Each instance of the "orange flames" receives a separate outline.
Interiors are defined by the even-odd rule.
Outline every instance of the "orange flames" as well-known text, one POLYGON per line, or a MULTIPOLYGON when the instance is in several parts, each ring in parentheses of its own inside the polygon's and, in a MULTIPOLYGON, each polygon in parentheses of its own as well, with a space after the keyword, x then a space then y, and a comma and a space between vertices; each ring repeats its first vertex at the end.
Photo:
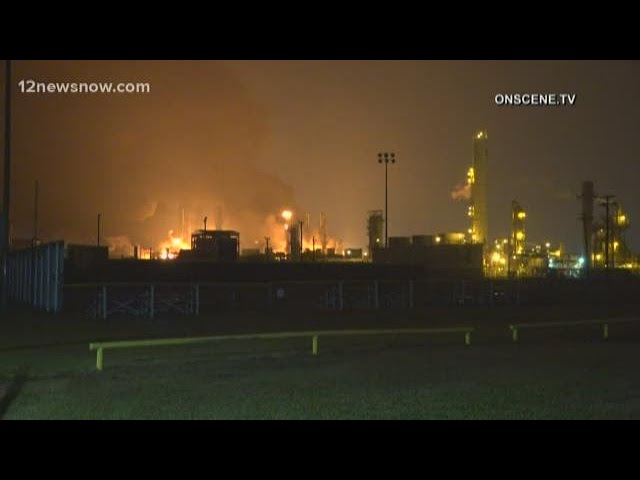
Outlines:
MULTIPOLYGON (((296 215, 292 210, 286 209, 279 213, 270 215, 265 220, 263 227, 266 236, 252 241, 263 252, 268 237, 270 250, 275 253, 288 253, 290 230, 292 225, 297 224, 296 215)), ((177 258, 181 250, 191 250, 190 233, 186 239, 176 235, 174 230, 169 230, 167 239, 161 242, 153 253, 153 259, 172 260, 177 258)), ((322 244, 319 225, 310 226, 306 225, 303 228, 303 251, 322 250, 322 244)), ((335 249, 336 254, 342 254, 344 250, 342 242, 327 236, 326 249, 335 249)), ((150 259, 151 255, 145 256, 141 251, 139 259, 150 259)))
MULTIPOLYGON (((287 252, 288 242, 290 234, 289 230, 292 224, 296 223, 294 219, 295 215, 293 211, 287 209, 281 212, 280 217, 280 222, 272 232, 271 237, 272 241, 271 245, 274 252, 287 252)), ((304 224, 302 234, 303 238, 302 245, 302 250, 305 251, 321 251, 322 247, 321 236, 319 226, 315 225, 310 227, 304 224)), ((327 237, 326 249, 335 249, 338 254, 342 254, 344 249, 341 243, 330 237, 327 237)))
POLYGON ((173 230, 170 230, 168 233, 169 238, 161 243, 158 248, 159 254, 159 258, 163 260, 172 260, 176 258, 179 254, 181 250, 191 250, 191 245, 180 237, 175 236, 173 230))

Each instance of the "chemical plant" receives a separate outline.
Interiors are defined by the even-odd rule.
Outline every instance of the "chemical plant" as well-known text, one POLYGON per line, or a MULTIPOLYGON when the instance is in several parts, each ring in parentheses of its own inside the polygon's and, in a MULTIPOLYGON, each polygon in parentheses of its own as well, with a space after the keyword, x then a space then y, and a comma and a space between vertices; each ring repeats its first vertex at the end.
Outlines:
MULTIPOLYGON (((192 230, 192 216, 181 210, 179 235, 169 229, 168 238, 156 246, 134 245, 129 253, 117 255, 101 242, 99 215, 97 245, 76 245, 59 242, 40 243, 40 239, 14 240, 7 269, 9 299, 51 312, 68 311, 83 312, 97 319, 119 314, 149 317, 165 312, 196 316, 202 310, 275 308, 345 310, 462 305, 537 305, 547 303, 575 305, 628 302, 637 299, 638 256, 631 253, 625 236, 631 221, 614 194, 597 192, 593 181, 584 181, 576 202, 583 240, 581 252, 569 252, 561 242, 531 243, 528 236, 527 221, 535 212, 526 211, 526 199, 511 200, 510 232, 504 236, 491 236, 488 202, 490 189, 488 135, 484 130, 472 135, 472 159, 465 182, 453 197, 467 201, 466 215, 460 215, 460 231, 446 232, 434 228, 433 233, 417 232, 409 237, 390 236, 385 189, 385 209, 369 210, 366 219, 367 247, 345 245, 332 236, 326 214, 322 211, 314 222, 311 213, 296 212, 286 206, 271 215, 262 244, 241 245, 241 231, 223 228, 222 212, 218 207, 214 229, 207 228, 207 217, 202 217, 202 229, 192 230)), ((380 154, 378 161, 386 167, 396 162, 395 153, 380 154)))
MULTIPOLYGON (((366 230, 368 243, 366 247, 345 245, 330 235, 326 214, 322 211, 314 222, 311 213, 299 213, 286 208, 273 214, 275 227, 264 233, 264 243, 241 248, 240 231, 222 229, 222 211, 217 207, 215 229, 207 229, 207 216, 202 219, 203 229, 191 231, 191 215, 186 222, 184 207, 181 212, 180 237, 169 230, 167 239, 156 246, 134 245, 128 254, 116 256, 101 244, 98 231, 98 246, 66 245, 66 258, 72 262, 84 264, 92 260, 110 257, 112 261, 195 263, 199 262, 230 263, 367 263, 375 265, 410 265, 419 266, 432 274, 450 277, 465 276, 496 278, 517 278, 559 276, 578 277, 604 270, 638 271, 638 256, 631 252, 626 241, 626 232, 630 224, 629 214, 625 212, 615 195, 596 193, 593 181, 584 181, 579 199, 582 206, 580 215, 583 241, 581 252, 568 252, 562 242, 531 243, 527 235, 528 212, 519 200, 511 200, 511 231, 504 237, 491 237, 488 206, 489 182, 488 132, 482 129, 472 136, 472 161, 467 171, 465 183, 455 198, 463 198, 467 201, 466 222, 461 218, 461 232, 417 233, 409 237, 387 236, 386 210, 370 210, 367 215, 366 230)), ((13 239, 13 250, 34 246, 38 241, 13 239)), ((395 154, 379 154, 379 163, 396 164, 395 154)))

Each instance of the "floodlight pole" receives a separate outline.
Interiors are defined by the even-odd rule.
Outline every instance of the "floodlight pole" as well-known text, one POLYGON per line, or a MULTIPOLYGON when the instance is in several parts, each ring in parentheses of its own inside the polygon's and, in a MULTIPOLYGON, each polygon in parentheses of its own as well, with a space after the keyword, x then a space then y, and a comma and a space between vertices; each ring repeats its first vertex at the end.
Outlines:
POLYGON ((7 310, 8 292, 8 286, 7 282, 8 276, 8 255, 10 239, 10 182, 11 166, 10 162, 11 158, 11 111, 12 85, 11 60, 5 60, 5 129, 4 142, 5 146, 4 153, 4 175, 3 198, 3 227, 1 243, 2 258, 1 256, 2 279, 0 308, 3 312, 7 310))
POLYGON ((383 153, 378 153, 378 163, 384 163, 385 167, 385 248, 388 247, 388 183, 388 164, 390 163, 395 164, 396 160, 395 157, 395 153, 390 153, 387 152, 383 153))

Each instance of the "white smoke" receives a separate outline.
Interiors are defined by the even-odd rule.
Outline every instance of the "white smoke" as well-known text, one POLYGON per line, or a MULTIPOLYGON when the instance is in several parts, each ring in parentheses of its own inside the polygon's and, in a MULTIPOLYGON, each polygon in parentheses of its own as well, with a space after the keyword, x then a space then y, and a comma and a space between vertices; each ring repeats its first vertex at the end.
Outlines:
POLYGON ((460 183, 452 190, 451 194, 451 198, 455 201, 469 200, 471 197, 471 186, 467 183, 460 183))

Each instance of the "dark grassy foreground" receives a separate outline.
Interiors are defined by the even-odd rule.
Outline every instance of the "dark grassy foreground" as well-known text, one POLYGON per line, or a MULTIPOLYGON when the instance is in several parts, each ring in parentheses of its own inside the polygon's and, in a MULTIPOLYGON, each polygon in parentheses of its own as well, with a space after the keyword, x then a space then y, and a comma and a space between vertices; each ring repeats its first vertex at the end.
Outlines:
POLYGON ((532 336, 524 344, 480 343, 464 348, 459 338, 417 339, 323 339, 319 357, 311 357, 306 340, 231 343, 192 347, 173 347, 106 352, 104 373, 94 372, 95 355, 85 345, 0 351, 0 379, 20 367, 29 367, 29 377, 4 414, 5 419, 625 419, 640 418, 640 342, 621 339, 607 343, 582 335, 557 341, 532 336))

